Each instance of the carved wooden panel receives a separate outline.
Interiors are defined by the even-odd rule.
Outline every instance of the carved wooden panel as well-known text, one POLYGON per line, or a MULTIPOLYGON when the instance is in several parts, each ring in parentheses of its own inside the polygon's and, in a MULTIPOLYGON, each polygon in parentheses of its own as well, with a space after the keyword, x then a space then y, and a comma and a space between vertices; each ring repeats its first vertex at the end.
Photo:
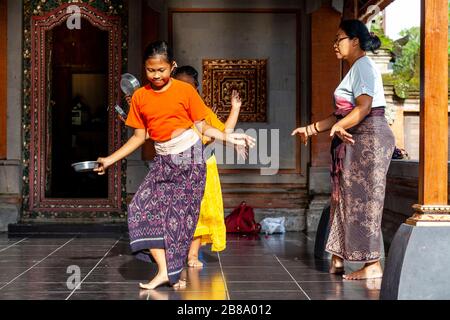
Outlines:
POLYGON ((261 59, 237 60, 215 59, 203 59, 203 94, 205 102, 208 106, 215 108, 219 117, 223 120, 227 119, 231 106, 231 96, 232 90, 238 90, 241 96, 242 104, 239 121, 244 122, 267 122, 267 59, 261 59))

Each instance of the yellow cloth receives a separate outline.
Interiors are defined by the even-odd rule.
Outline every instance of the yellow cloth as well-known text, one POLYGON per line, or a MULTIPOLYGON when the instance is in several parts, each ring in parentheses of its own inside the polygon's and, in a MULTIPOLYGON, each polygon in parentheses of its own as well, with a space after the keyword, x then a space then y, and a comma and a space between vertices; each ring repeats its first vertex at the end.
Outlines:
MULTIPOLYGON (((223 251, 226 246, 226 229, 224 221, 224 215, 223 202, 220 181, 218 170, 216 157, 213 154, 206 162, 206 179, 204 195, 202 200, 201 205, 198 223, 193 237, 201 237, 201 241, 202 245, 209 243, 212 243, 211 251, 223 251)), ((225 131, 225 125, 217 117, 212 110, 208 108, 208 115, 205 119, 206 123, 222 131, 225 131)), ((202 142, 205 144, 211 141, 210 137, 202 136, 202 142)))
POLYGON ((204 194, 201 205, 198 223, 193 237, 201 237, 201 242, 202 244, 212 243, 211 251, 221 251, 225 249, 226 245, 226 229, 224 221, 224 214, 222 194, 216 158, 213 154, 206 162, 207 169, 206 174, 206 181, 204 194))

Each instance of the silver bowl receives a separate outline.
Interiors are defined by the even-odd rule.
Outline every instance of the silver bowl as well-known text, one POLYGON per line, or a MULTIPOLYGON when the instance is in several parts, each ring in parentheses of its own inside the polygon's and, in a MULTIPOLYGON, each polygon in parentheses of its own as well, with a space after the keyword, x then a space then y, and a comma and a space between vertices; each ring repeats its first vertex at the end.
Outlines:
POLYGON ((70 166, 72 166, 76 172, 84 172, 93 171, 93 169, 98 168, 99 164, 99 162, 95 161, 86 161, 82 162, 74 163, 70 166))
POLYGON ((134 75, 128 73, 124 73, 121 77, 120 85, 122 92, 126 95, 132 96, 135 91, 139 88, 140 88, 140 83, 137 78, 133 76, 134 75))

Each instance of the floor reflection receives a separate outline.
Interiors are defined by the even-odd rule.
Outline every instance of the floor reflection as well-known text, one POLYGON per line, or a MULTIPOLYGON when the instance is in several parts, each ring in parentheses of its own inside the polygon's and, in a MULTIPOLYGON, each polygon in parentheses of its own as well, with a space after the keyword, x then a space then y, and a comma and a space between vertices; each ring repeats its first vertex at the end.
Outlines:
MULTIPOLYGON (((157 272, 156 266, 136 260, 131 254, 128 239, 124 237, 93 238, 79 237, 68 238, 58 237, 11 239, 5 234, 0 234, 0 299, 41 299, 62 300, 66 299, 83 300, 106 300, 110 299, 129 300, 236 300, 247 299, 270 300, 346 300, 350 299, 365 300, 378 300, 382 279, 375 279, 363 281, 343 281, 341 276, 328 274, 329 261, 314 258, 314 235, 299 233, 287 233, 283 235, 256 236, 248 237, 229 234, 227 238, 227 249, 219 253, 211 252, 210 246, 201 247, 200 258, 204 264, 204 268, 187 268, 183 271, 182 278, 187 280, 187 288, 175 290, 168 286, 162 286, 154 290, 139 290, 139 282, 149 281, 157 272), (79 267, 80 273, 76 279, 81 282, 78 290, 73 290, 73 286, 68 286, 68 279, 72 274, 67 272, 68 267, 79 267)), ((346 272, 358 266, 346 266, 346 272)))

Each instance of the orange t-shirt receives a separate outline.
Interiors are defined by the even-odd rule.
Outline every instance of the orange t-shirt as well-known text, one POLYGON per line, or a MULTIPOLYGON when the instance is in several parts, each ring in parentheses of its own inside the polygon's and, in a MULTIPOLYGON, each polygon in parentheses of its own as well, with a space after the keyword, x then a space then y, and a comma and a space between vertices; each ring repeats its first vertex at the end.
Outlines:
POLYGON ((137 90, 133 95, 131 102, 130 110, 127 118, 126 125, 135 128, 147 129, 151 139, 157 142, 163 142, 174 138, 173 133, 178 129, 188 129, 192 127, 195 122, 204 120, 208 114, 208 108, 204 103, 198 93, 190 84, 174 79, 173 78, 170 86, 165 92, 156 92, 148 85, 137 90))

